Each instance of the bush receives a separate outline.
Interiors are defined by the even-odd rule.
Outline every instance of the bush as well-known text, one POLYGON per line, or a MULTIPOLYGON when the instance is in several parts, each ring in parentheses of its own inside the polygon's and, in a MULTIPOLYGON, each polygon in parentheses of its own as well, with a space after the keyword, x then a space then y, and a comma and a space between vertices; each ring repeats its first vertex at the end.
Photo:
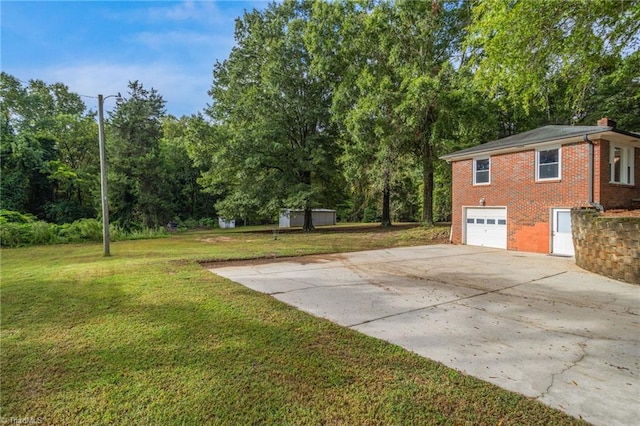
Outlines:
POLYGON ((29 233, 30 225, 26 224, 14 223, 0 223, 0 246, 11 247, 17 247, 23 245, 25 240, 26 240, 25 236, 29 233))
POLYGON ((13 247, 38 244, 45 244, 54 242, 55 236, 50 224, 36 220, 34 216, 13 211, 5 210, 0 210, 0 246, 13 247))
POLYGON ((69 224, 59 225, 57 234, 59 238, 59 242, 71 243, 90 242, 97 242, 102 241, 102 223, 95 219, 81 219, 69 224))
POLYGON ((195 219, 190 218, 181 221, 177 221, 179 230, 200 229, 198 228, 208 229, 212 229, 218 226, 218 222, 217 219, 207 217, 203 217, 205 218, 195 219))
MULTIPOLYGON (((8 210, 0 210, 0 247, 15 247, 46 244, 69 243, 102 242, 102 222, 96 219, 81 219, 70 223, 59 225, 38 221, 35 217, 8 210)), ((130 232, 126 232, 116 224, 111 224, 110 229, 110 241, 158 238, 166 237, 169 235, 164 228, 154 229, 144 227, 130 232)))
POLYGON ((4 210, 0 210, 0 224, 8 223, 25 224, 35 222, 36 218, 32 215, 28 214, 24 214, 14 211, 6 210, 2 209, 4 210))
POLYGON ((37 221, 30 224, 31 239, 27 241, 27 245, 32 245, 51 244, 57 242, 57 238, 55 230, 56 225, 51 224, 41 221, 37 221))
POLYGON ((127 232, 121 227, 116 224, 110 224, 109 232, 111 241, 135 240, 144 239, 162 238, 170 236, 169 235, 165 228, 151 229, 153 228, 144 227, 127 232))

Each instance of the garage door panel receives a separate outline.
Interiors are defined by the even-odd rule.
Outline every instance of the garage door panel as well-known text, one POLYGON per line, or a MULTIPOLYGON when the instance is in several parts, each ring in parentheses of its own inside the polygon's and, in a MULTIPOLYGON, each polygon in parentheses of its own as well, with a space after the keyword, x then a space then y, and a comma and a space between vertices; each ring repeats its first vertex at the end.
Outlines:
POLYGON ((466 218, 465 222, 466 232, 466 244, 471 245, 500 248, 506 249, 507 232, 506 225, 506 208, 468 208, 466 211, 466 218))

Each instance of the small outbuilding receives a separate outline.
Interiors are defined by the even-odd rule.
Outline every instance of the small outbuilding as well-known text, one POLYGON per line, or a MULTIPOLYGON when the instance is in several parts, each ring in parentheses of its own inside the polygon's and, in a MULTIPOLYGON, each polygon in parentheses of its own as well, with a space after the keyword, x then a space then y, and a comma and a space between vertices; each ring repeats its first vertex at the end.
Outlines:
MULTIPOLYGON (((285 209, 280 213, 279 220, 279 228, 300 227, 304 226, 304 210, 298 209, 285 209)), ((336 211, 328 209, 312 209, 312 220, 314 226, 332 225, 336 225, 336 211)))
POLYGON ((235 227, 235 219, 226 219, 219 217, 218 220, 219 228, 224 229, 236 228, 235 227))

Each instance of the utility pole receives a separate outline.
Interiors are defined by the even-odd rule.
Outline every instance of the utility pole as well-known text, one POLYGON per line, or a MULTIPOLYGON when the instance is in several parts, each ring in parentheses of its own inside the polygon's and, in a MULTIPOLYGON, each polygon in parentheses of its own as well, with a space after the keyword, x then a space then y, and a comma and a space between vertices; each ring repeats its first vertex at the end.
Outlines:
POLYGON ((103 112, 103 106, 104 100, 103 95, 98 94, 99 143, 100 159, 101 185, 102 220, 103 224, 103 238, 104 256, 110 256, 109 237, 109 227, 107 185, 106 158, 105 149, 104 119, 103 112))

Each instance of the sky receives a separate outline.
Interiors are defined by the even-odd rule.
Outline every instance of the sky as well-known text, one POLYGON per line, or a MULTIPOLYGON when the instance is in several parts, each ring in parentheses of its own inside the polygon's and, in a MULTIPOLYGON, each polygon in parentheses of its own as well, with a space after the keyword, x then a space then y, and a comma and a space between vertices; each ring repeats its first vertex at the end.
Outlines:
MULTIPOLYGON (((177 116, 194 114, 203 111, 212 100, 206 92, 211 88, 213 64, 227 58, 234 44, 234 32, 235 18, 242 16, 245 10, 265 9, 269 3, 265 1, 23 1, 1 0, 0 5, 0 69, 24 82, 33 79, 39 79, 51 84, 61 82, 80 95, 89 109, 97 110, 97 95, 126 94, 129 81, 139 80, 147 89, 154 87, 166 102, 167 113, 177 116)), ((116 105, 105 99, 105 110, 109 111, 116 105)))

